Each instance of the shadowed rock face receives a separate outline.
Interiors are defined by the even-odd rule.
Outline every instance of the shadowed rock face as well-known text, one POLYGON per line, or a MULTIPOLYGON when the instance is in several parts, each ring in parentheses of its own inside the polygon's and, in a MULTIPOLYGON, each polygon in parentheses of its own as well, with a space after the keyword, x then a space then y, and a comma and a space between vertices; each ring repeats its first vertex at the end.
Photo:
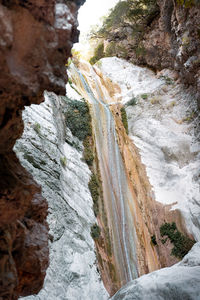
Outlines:
MULTIPOLYGON (((176 0, 157 0, 157 13, 152 17, 151 22, 147 23, 141 34, 141 48, 138 48, 138 40, 135 36, 132 24, 124 23, 123 26, 119 25, 117 29, 111 31, 107 42, 113 41, 122 52, 117 54, 118 57, 121 57, 126 59, 137 65, 144 65, 156 70, 161 70, 167 68, 175 70, 180 80, 194 91, 198 100, 200 93, 200 28, 200 4, 198 0, 190 1, 193 4, 188 6, 183 4, 178 5, 176 0), (142 52, 137 53, 134 49, 135 47, 142 52)), ((181 2, 188 3, 189 1, 183 1, 181 2)))
POLYGON ((199 79, 200 71, 200 58, 199 54, 200 40, 199 30, 200 24, 200 5, 196 4, 190 8, 186 8, 182 5, 178 5, 172 0, 157 0, 160 8, 160 15, 152 24, 144 38, 144 46, 146 50, 145 63, 150 66, 156 69, 171 68, 177 71, 181 80, 186 84, 193 86, 195 92, 197 92, 197 97, 200 93, 200 83, 199 79))
POLYGON ((12 150, 16 140, 23 133, 23 125, 21 113, 25 105, 38 104, 43 100, 43 93, 45 89, 61 94, 65 94, 65 83, 67 79, 65 63, 70 54, 72 44, 78 40, 77 21, 77 9, 84 1, 29 0, 0 0, 0 129, 0 232, 1 236, 0 245, 0 299, 18 299, 18 297, 36 293, 41 289, 48 264, 48 226, 46 222, 47 208, 46 200, 40 194, 40 188, 33 179, 21 165, 12 150))
POLYGON ((144 38, 144 46, 146 50, 146 57, 145 55, 146 64, 156 69, 171 68, 177 71, 181 79, 184 83, 193 87, 195 92, 197 92, 197 98, 200 94, 200 83, 199 79, 200 75, 200 57, 199 53, 200 43, 200 34, 199 30, 200 26, 200 5, 196 0, 194 5, 189 8, 186 8, 182 5, 178 5, 172 0, 157 0, 160 10, 160 15, 152 24, 144 38))

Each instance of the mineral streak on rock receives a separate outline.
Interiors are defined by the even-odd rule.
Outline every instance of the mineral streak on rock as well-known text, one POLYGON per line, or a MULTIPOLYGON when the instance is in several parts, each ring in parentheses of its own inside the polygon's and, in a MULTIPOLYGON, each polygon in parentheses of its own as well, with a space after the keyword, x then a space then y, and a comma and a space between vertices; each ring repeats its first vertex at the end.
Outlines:
POLYGON ((77 19, 77 10, 84 0, 65 1, 47 0, 24 1, 20 0, 0 0, 0 71, 1 75, 0 82, 0 154, 1 158, 0 165, 0 231, 1 235, 0 248, 0 299, 18 299, 18 297, 36 293, 41 289, 48 264, 48 227, 46 222, 47 204, 40 193, 40 188, 32 178, 20 164, 12 149, 15 143, 16 139, 20 137, 23 131, 23 125, 21 113, 25 105, 38 104, 43 100, 43 93, 45 89, 61 94, 65 94, 65 83, 67 79, 65 68, 65 61, 70 55, 72 44, 78 40, 77 19))

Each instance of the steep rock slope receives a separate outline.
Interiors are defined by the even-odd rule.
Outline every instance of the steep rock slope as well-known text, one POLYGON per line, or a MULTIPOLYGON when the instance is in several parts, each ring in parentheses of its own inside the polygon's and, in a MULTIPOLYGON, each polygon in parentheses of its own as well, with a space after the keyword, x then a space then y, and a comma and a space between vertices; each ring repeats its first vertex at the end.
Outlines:
POLYGON ((76 41, 78 36, 76 16, 78 7, 85 1, 71 1, 39 0, 33 1, 11 0, 7 1, 1 0, 0 5, 0 97, 1 101, 0 108, 0 150, 1 160, 0 183, 1 192, 0 207, 0 227, 1 235, 0 250, 1 254, 0 261, 0 296, 4 299, 17 299, 19 295, 27 295, 36 293, 41 289, 48 264, 48 227, 46 222, 47 204, 41 194, 40 188, 24 168, 22 168, 12 149, 16 140, 22 134, 23 126, 21 112, 26 104, 39 103, 43 100, 42 92, 46 89, 65 94, 65 87, 66 73, 64 65, 66 59, 70 54, 72 43, 76 41))
POLYGON ((65 126, 66 97, 59 97, 52 93, 48 93, 45 97, 46 101, 38 106, 34 105, 26 109, 23 113, 23 118, 25 125, 23 136, 17 142, 15 146, 15 150, 22 164, 34 177, 36 181, 42 185, 42 192, 44 197, 48 200, 49 212, 48 217, 50 241, 50 263, 44 283, 44 287, 37 296, 31 296, 24 299, 46 299, 50 300, 61 299, 71 300, 82 299, 107 299, 107 294, 104 288, 97 270, 96 259, 93 240, 90 233, 91 227, 95 222, 93 210, 93 202, 88 187, 88 183, 91 173, 82 157, 82 144, 76 137, 72 136, 71 131, 65 126))
POLYGON ((193 247, 191 251, 187 254, 181 262, 169 268, 165 268, 143 276, 138 279, 131 282, 124 287, 112 297, 112 300, 122 300, 120 299, 129 300, 141 300, 145 299, 154 300, 154 299, 165 300, 172 299, 170 300, 188 299, 195 300, 199 299, 200 295, 200 258, 199 253, 200 247, 200 243, 196 243, 193 247))

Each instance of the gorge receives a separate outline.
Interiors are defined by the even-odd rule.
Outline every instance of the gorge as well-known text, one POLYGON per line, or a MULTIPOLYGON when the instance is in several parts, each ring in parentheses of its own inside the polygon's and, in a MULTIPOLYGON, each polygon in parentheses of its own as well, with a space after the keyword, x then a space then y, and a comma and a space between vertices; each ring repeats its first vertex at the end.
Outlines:
MULTIPOLYGON (((39 26, 46 26, 38 33, 37 38, 43 46, 48 44, 48 50, 44 47, 45 64, 40 63, 41 56, 37 52, 41 45, 33 51, 33 56, 27 56, 32 44, 22 47, 23 51, 16 46, 11 47, 9 43, 16 43, 20 37, 19 28, 28 28, 28 19, 33 23, 30 10, 35 22, 42 22, 38 16, 38 6, 29 1, 25 4, 12 1, 0 5, 2 16, 7 16, 10 23, 4 22, 5 39, 10 36, 9 42, 2 52, 7 55, 2 64, 2 69, 7 65, 10 85, 6 84, 6 77, 0 82, 4 93, 1 102, 7 105, 2 123, 2 157, 1 242, 1 259, 0 298, 5 299, 17 299, 21 296, 28 300, 38 299, 98 299, 139 299, 199 299, 200 258, 199 251, 200 244, 199 155, 199 131, 198 78, 187 87, 182 79, 183 68, 179 77, 176 70, 157 67, 157 72, 116 57, 106 57, 99 60, 93 65, 74 56, 67 64, 69 81, 65 89, 64 50, 70 54, 70 49, 78 34, 76 30, 76 13, 82 1, 52 1, 56 17, 54 21, 49 19, 52 6, 38 1, 40 12, 43 3, 45 12, 43 21, 39 26), (27 70, 20 67, 20 58, 7 50, 11 48, 23 54, 22 61, 27 70), (22 24, 15 23, 15 13, 23 15, 22 24), (15 26, 19 26, 15 38, 11 39, 15 26), (45 88, 44 102, 39 105, 45 88), (24 125, 22 129, 21 110, 24 125), (54 42, 49 35, 51 30, 54 42), (9 63, 13 60, 19 65, 9 63), (17 93, 13 94, 15 84, 17 93), (48 34, 43 36, 46 29, 48 34)), ((192 7, 188 9, 190 17, 194 8, 198 12, 199 7, 192 7)), ((162 5, 161 16, 165 10, 162 5)), ((176 7, 177 11, 184 8, 176 7)))

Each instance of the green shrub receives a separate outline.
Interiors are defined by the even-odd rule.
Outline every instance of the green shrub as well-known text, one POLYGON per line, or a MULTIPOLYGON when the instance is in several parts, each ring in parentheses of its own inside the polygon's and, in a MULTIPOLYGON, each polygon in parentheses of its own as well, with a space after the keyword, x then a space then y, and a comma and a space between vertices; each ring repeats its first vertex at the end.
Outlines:
POLYGON ((65 113, 66 125, 71 131, 73 135, 80 139, 79 140, 83 141, 87 136, 92 134, 91 119, 90 113, 89 112, 89 108, 86 102, 84 101, 76 101, 66 98, 67 109, 65 113))
POLYGON ((165 80, 165 84, 167 85, 171 85, 175 83, 174 82, 173 79, 170 78, 166 76, 160 76, 159 79, 161 79, 165 80))
POLYGON ((128 124, 126 111, 124 107, 122 107, 120 111, 121 111, 121 116, 122 122, 126 131, 127 135, 128 133, 128 124))
POLYGON ((142 94, 141 97, 142 99, 146 100, 148 97, 148 95, 146 94, 142 94))
POLYGON ((92 146, 90 142, 90 136, 89 136, 85 138, 83 142, 84 148, 84 158, 87 164, 90 166, 92 165, 94 158, 92 146))
POLYGON ((193 6, 194 4, 195 6, 195 1, 193 0, 177 0, 177 4, 186 7, 184 8, 189 8, 193 6))
POLYGON ((152 20, 156 17, 159 12, 159 7, 156 2, 156 0, 128 0, 124 1, 121 1, 117 3, 113 9, 111 9, 110 14, 105 18, 102 26, 94 36, 102 37, 104 38, 108 38, 112 29, 117 29, 121 26, 126 25, 131 23, 132 28, 137 32, 142 30, 143 31, 145 30, 145 26, 152 22, 152 20))
MULTIPOLYGON (((127 40, 128 36, 126 31, 122 30, 120 32, 119 28, 126 28, 128 27, 132 29, 134 42, 133 40, 132 47, 138 59, 145 55, 146 51, 142 43, 143 38, 148 26, 150 26, 153 20, 156 18, 160 11, 159 7, 156 0, 127 0, 125 1, 119 1, 116 5, 110 12, 108 16, 104 18, 103 24, 100 29, 95 32, 91 32, 91 39, 107 39, 109 43, 105 50, 105 56, 112 56, 116 55, 124 58, 128 58, 128 49, 124 48, 119 42, 119 40, 127 40), (111 46, 108 45, 112 42, 111 46)), ((92 58, 92 63, 97 60, 94 58, 92 58)))
POLYGON ((110 41, 112 42, 109 42, 105 50, 105 57, 110 57, 115 56, 117 52, 116 51, 116 43, 114 41, 110 41))
POLYGON ((94 64, 98 61, 105 56, 104 51, 104 45, 105 44, 101 43, 95 48, 94 52, 94 56, 90 58, 89 62, 93 65, 94 64))
POLYGON ((93 172, 90 179, 90 180, 88 184, 89 189, 93 200, 93 207, 95 215, 96 216, 97 216, 99 212, 99 208, 98 201, 100 195, 99 190, 99 183, 97 177, 93 172))
POLYGON ((138 45, 135 49, 135 53, 137 58, 141 56, 144 56, 146 54, 146 50, 145 50, 144 46, 142 46, 138 45))
POLYGON ((40 131, 41 127, 39 123, 35 123, 33 127, 34 129, 37 133, 38 134, 40 134, 40 131))
POLYGON ((194 244, 194 241, 189 238, 181 233, 177 228, 175 222, 171 223, 164 223, 160 228, 161 237, 166 236, 170 239, 171 242, 174 246, 171 252, 171 255, 173 255, 181 259, 187 254, 194 244))
POLYGON ((137 104, 137 98, 134 97, 126 103, 126 106, 133 106, 137 104))
POLYGON ((62 166, 65 168, 67 164, 67 159, 64 155, 64 157, 60 157, 60 161, 62 166))
POLYGON ((154 235, 152 236, 151 237, 151 241, 153 245, 157 245, 156 236, 154 235))
POLYGON ((126 59, 128 56, 128 51, 125 47, 121 45, 117 45, 116 48, 116 52, 118 55, 118 57, 126 59))
POLYGON ((92 224, 91 231, 91 235, 94 240, 98 239, 100 237, 101 231, 100 227, 96 224, 94 224, 93 226, 92 224))
POLYGON ((164 238, 166 239, 161 239, 162 244, 165 244, 168 238, 164 238))

